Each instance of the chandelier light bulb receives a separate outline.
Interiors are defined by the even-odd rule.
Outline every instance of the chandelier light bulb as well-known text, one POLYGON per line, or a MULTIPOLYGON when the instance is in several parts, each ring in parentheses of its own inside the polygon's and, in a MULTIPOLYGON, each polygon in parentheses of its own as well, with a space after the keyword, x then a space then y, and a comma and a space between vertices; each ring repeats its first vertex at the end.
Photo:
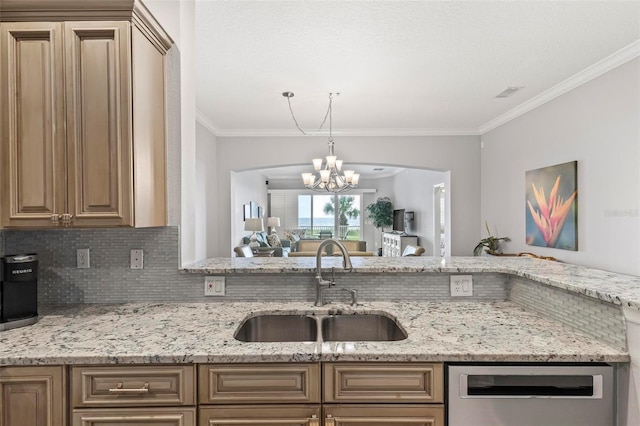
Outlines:
POLYGON ((305 185, 310 185, 312 182, 312 178, 314 178, 313 174, 311 173, 302 173, 302 178, 305 185))
POLYGON ((326 157, 327 164, 327 168, 330 169, 335 168, 337 157, 338 156, 332 155, 326 157))
POLYGON ((316 158, 312 160, 314 167, 314 168, 316 171, 320 171, 322 167, 322 162, 323 162, 322 158, 316 158))
POLYGON ((352 179, 355 172, 352 170, 345 170, 344 173, 345 181, 348 183, 352 183, 352 179))
POLYGON ((336 160, 336 167, 337 171, 341 171, 342 166, 343 162, 343 160, 336 160))
POLYGON ((321 177, 321 181, 324 183, 328 183, 330 178, 331 170, 325 169, 319 171, 321 177))
POLYGON ((351 183, 353 186, 357 186, 359 182, 360 174, 357 173, 353 175, 351 183))

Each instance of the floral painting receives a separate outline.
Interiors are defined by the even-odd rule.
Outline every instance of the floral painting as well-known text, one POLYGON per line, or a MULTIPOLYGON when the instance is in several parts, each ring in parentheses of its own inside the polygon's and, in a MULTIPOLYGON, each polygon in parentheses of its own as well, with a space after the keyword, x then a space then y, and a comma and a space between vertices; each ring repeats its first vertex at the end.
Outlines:
POLYGON ((566 163, 529 171, 526 172, 526 243, 529 245, 556 248, 577 251, 577 161, 566 163))

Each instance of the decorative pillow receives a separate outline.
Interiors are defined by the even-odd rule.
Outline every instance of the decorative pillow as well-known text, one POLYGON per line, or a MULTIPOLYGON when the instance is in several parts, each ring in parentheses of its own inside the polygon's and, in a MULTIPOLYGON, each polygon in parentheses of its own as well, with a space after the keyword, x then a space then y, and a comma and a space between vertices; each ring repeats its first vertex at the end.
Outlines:
POLYGON ((294 243, 303 238, 306 236, 306 229, 285 229, 284 232, 284 237, 294 243))
POLYGON ((278 235, 276 234, 269 234, 267 238, 268 241, 270 246, 273 247, 282 247, 282 244, 278 235))

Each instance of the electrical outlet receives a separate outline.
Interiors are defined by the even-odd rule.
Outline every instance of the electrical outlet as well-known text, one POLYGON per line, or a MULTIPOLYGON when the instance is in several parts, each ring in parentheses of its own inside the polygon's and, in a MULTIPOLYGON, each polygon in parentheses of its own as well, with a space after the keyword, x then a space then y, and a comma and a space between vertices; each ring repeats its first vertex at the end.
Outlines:
POLYGON ((225 276, 209 276, 205 277, 205 281, 204 296, 225 296, 225 276))
POLYGON ((472 275, 450 275, 450 290, 451 296, 473 296, 473 288, 472 275))
POLYGON ((85 248, 81 249, 77 249, 77 268, 80 269, 85 269, 90 268, 90 249, 88 248, 85 248))
POLYGON ((141 249, 132 249, 131 251, 130 266, 131 269, 143 269, 143 250, 141 249))

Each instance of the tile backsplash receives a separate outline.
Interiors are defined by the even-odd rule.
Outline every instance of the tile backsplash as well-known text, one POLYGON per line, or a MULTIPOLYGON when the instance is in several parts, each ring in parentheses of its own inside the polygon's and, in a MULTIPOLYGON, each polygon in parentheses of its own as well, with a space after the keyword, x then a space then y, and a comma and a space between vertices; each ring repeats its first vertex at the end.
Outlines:
POLYGON ((4 256, 5 252, 5 248, 4 231, 2 230, 0 230, 0 256, 4 256))
MULTIPOLYGON (((129 228, 34 230, 26 231, 4 230, 6 253, 36 252, 40 259, 39 267, 38 298, 41 304, 89 303, 164 302, 295 301, 314 299, 313 274, 243 274, 226 276, 226 295, 222 297, 204 297, 204 276, 179 272, 179 227, 174 227, 136 229, 129 228), (130 249, 142 249, 144 253, 144 270, 130 270, 130 249), (90 269, 76 268, 76 251, 80 248, 90 248, 90 269)), ((423 300, 456 300, 449 296, 449 275, 416 273, 396 274, 341 274, 337 273, 337 288, 354 288, 358 290, 360 300, 379 300, 400 301, 423 300)), ((494 301, 507 300, 508 277, 502 274, 474 274, 474 300, 494 301)), ((348 293, 333 288, 327 295, 332 300, 348 300, 348 293)))
POLYGON ((580 330, 613 346, 622 350, 626 350, 625 321, 620 307, 612 304, 572 293, 561 289, 555 288, 523 278, 512 276, 509 283, 509 299, 529 310, 553 319, 580 330))
POLYGON ((103 303, 150 300, 181 300, 179 291, 165 291, 173 282, 186 281, 185 285, 193 285, 197 277, 186 277, 179 272, 179 227, 163 227, 138 229, 126 228, 34 230, 24 231, 4 230, 5 253, 20 253, 33 252, 39 254, 39 268, 38 297, 40 303, 103 303), (130 249, 144 249, 144 270, 130 270, 130 249), (76 269, 76 251, 81 248, 90 248, 90 269, 76 269))

